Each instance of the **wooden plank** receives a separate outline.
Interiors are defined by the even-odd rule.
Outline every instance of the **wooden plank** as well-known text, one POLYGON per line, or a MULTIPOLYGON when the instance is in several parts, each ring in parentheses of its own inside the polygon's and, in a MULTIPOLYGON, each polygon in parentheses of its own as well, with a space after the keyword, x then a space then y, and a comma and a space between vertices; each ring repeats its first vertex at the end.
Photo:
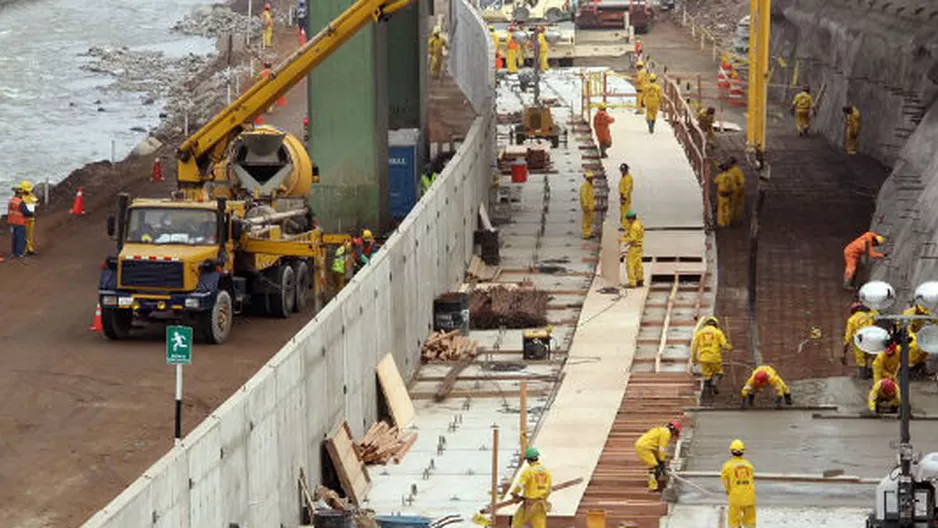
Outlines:
POLYGON ((361 506, 371 487, 371 481, 364 464, 356 452, 350 429, 347 422, 343 421, 336 426, 326 439, 326 448, 335 469, 339 477, 340 482, 346 494, 355 505, 361 506))
POLYGON ((669 295, 665 318, 661 333, 660 340, 655 358, 655 373, 660 371, 662 357, 667 341, 667 334, 670 326, 673 307, 679 284, 679 278, 677 272, 675 272, 673 285, 669 295))
POLYGON ((384 396, 394 424, 399 428, 403 428, 411 424, 415 415, 414 406, 402 377, 391 354, 387 354, 376 366, 376 372, 382 392, 384 396))

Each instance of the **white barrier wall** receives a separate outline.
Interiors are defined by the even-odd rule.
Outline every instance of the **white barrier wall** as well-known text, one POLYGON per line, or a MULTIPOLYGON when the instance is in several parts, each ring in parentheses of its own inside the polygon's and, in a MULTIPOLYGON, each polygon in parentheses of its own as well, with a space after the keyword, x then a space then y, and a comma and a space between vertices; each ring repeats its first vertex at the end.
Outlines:
POLYGON ((377 419, 378 391, 374 367, 385 354, 392 353, 403 375, 408 378, 418 366, 421 344, 432 329, 432 302, 435 297, 459 284, 470 258, 478 208, 488 191, 493 161, 494 135, 492 54, 477 53, 493 46, 483 23, 464 0, 455 0, 462 15, 450 49, 454 60, 451 70, 479 114, 461 147, 434 184, 367 267, 265 366, 189 435, 83 526, 87 528, 226 528, 233 522, 244 528, 297 526, 300 512, 297 478, 302 467, 314 486, 321 473, 321 443, 330 430, 344 418, 358 437, 377 419))

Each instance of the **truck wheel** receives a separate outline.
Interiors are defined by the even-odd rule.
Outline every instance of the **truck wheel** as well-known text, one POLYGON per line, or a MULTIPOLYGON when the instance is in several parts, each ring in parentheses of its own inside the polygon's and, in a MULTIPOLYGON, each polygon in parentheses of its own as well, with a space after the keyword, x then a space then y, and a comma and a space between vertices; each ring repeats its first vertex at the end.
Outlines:
POLYGON ((288 318, 294 309, 296 298, 296 276, 292 267, 288 265, 281 265, 276 268, 274 283, 278 285, 278 291, 268 295, 270 315, 281 318, 288 318))
POLYGON ((121 340, 125 339, 129 336, 133 321, 133 311, 126 309, 106 308, 102 308, 102 321, 103 331, 107 338, 114 340, 121 340))
POLYGON ((309 264, 305 261, 300 261, 296 263, 294 272, 296 285, 295 301, 294 312, 304 312, 308 307, 310 293, 312 289, 312 279, 309 264))
POLYGON ((554 24, 562 21, 565 17, 564 12, 560 9, 555 7, 551 7, 545 12, 544 17, 547 21, 554 24))
POLYGON ((233 323, 233 304, 231 294, 226 290, 220 290, 216 296, 215 302, 210 311, 200 314, 199 317, 198 328, 204 341, 209 344, 220 344, 225 342, 229 338, 233 323))

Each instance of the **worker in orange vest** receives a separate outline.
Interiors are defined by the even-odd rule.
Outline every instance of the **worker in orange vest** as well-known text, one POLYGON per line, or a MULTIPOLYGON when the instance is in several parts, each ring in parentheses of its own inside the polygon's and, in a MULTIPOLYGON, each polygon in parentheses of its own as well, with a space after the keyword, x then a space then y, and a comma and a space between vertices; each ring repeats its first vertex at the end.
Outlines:
POLYGON ((33 213, 28 207, 23 197, 23 191, 20 186, 13 187, 14 195, 8 202, 7 215, 7 221, 11 228, 12 234, 12 246, 11 250, 13 258, 22 258, 26 256, 26 241, 27 243, 26 231, 27 219, 33 217, 33 213))
POLYGON ((598 110, 593 120, 593 126, 598 144, 601 158, 607 158, 608 156, 606 152, 612 145, 610 126, 616 120, 607 113, 607 104, 603 102, 598 104, 598 110))
MULTIPOLYGON (((271 63, 265 61, 264 65, 264 69, 259 73, 259 78, 266 80, 271 77, 271 63)), ((278 99, 277 104, 279 106, 285 106, 286 102, 284 97, 282 96, 278 99)), ((268 113, 272 113, 274 109, 274 105, 271 105, 268 109, 268 113)))
POLYGON ((873 248, 883 245, 886 239, 883 236, 871 231, 865 233, 846 246, 844 250, 845 268, 844 272, 843 285, 845 289, 852 290, 852 285, 860 259, 867 253, 872 258, 881 258, 887 255, 876 250, 873 248))

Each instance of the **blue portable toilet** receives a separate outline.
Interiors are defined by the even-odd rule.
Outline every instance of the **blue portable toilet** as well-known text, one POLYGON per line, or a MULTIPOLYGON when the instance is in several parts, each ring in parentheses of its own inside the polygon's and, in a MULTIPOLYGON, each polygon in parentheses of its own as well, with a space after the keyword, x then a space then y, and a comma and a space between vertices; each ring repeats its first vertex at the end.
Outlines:
POLYGON ((419 129, 400 129, 388 131, 389 163, 389 207, 392 218, 398 221, 403 220, 419 199, 419 187, 418 182, 420 169, 417 165, 417 150, 420 136, 419 129))

